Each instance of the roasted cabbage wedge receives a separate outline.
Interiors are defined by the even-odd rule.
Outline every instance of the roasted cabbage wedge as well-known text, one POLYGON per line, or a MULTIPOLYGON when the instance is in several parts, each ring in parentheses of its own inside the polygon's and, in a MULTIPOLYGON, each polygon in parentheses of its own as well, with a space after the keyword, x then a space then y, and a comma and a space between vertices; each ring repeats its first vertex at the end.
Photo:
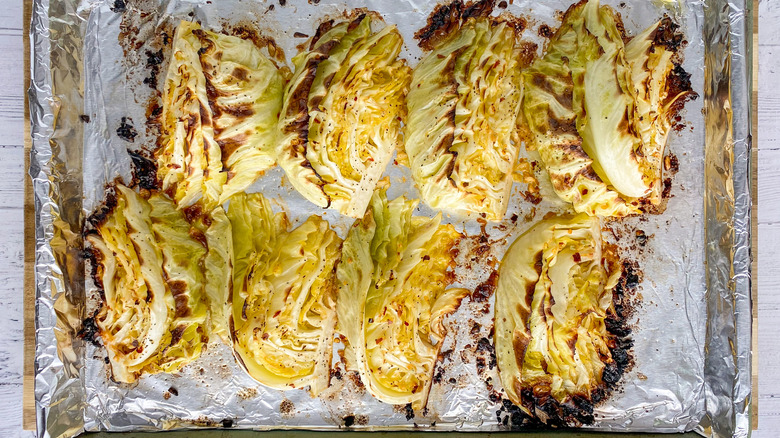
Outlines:
MULTIPOLYGON (((209 308, 209 328, 210 334, 219 336, 228 346, 232 344, 229 328, 229 317, 231 306, 233 266, 233 240, 231 224, 223 208, 219 206, 206 214, 192 215, 190 234, 203 245, 207 248, 207 252, 201 260, 200 265, 205 281, 205 295, 209 308)), ((192 210, 185 210, 187 214, 192 210)))
POLYGON ((214 137, 213 112, 209 104, 205 77, 198 52, 202 46, 194 32, 200 30, 199 24, 182 20, 175 32, 172 51, 163 91, 162 130, 161 144, 156 153, 159 179, 162 183, 163 190, 171 196, 180 207, 188 207, 199 201, 208 208, 216 207, 227 175, 223 171, 220 148, 214 137))
POLYGON ((405 150, 415 183, 419 189, 423 201, 432 207, 462 214, 483 214, 488 220, 502 220, 507 208, 512 184, 512 176, 520 145, 516 135, 523 88, 521 69, 525 60, 519 39, 521 30, 506 22, 480 15, 470 17, 453 6, 447 6, 451 12, 444 20, 452 20, 447 37, 438 40, 415 68, 407 101, 408 121, 405 127, 405 150))
POLYGON ((338 317, 339 330, 347 337, 349 347, 354 354, 361 379, 370 393, 381 401, 393 404, 411 404, 414 409, 423 408, 426 403, 438 354, 446 333, 443 317, 455 311, 468 290, 447 287, 453 282, 455 248, 461 237, 452 225, 441 225, 441 215, 433 218, 411 216, 418 202, 399 198, 388 203, 384 191, 377 191, 365 216, 353 225, 344 242, 341 261, 337 270, 339 284, 338 317))
POLYGON ((274 165, 276 129, 283 91, 284 81, 276 66, 251 42, 235 37, 202 30, 197 23, 181 21, 174 36, 172 53, 163 91, 162 132, 161 145, 156 153, 159 179, 165 192, 175 199, 180 208, 190 207, 198 202, 209 211, 236 193, 245 190, 265 170, 274 165))
POLYGON ((376 186, 395 150, 402 145, 400 123, 405 117, 405 99, 409 85, 410 69, 398 56, 404 41, 395 26, 387 26, 377 32, 372 31, 372 18, 366 14, 352 21, 335 24, 331 21, 323 23, 306 45, 306 49, 293 58, 294 75, 286 87, 279 125, 278 160, 296 190, 307 199, 318 206, 332 208, 349 217, 362 217, 376 186))
POLYGON ((214 138, 220 148, 223 167, 226 172, 226 183, 219 198, 221 204, 233 195, 246 189, 266 170, 275 165, 276 126, 281 108, 285 81, 277 67, 252 41, 202 30, 195 30, 201 44, 199 55, 206 81, 207 94, 213 114, 214 138))
POLYGON ((239 362, 251 376, 264 385, 282 390, 309 386, 312 394, 316 395, 328 386, 336 315, 337 282, 335 273, 340 254, 341 240, 325 221, 318 216, 313 216, 291 232, 285 214, 274 214, 267 200, 260 194, 238 194, 231 199, 227 215, 232 225, 234 259, 231 328, 234 351, 239 362))
POLYGON ((601 216, 623 216, 642 212, 644 205, 658 205, 661 201, 663 152, 672 120, 692 93, 688 74, 680 67, 677 54, 682 38, 669 18, 664 18, 624 45, 626 38, 620 17, 612 8, 599 6, 598 0, 577 2, 566 12, 561 26, 552 38, 545 54, 524 71, 525 91, 523 105, 523 120, 528 132, 528 147, 539 152, 555 191, 560 198, 571 203, 576 211, 601 216))
POLYGON ((208 341, 207 308, 204 296, 204 278, 198 262, 206 255, 206 249, 190 235, 190 225, 172 201, 160 193, 154 193, 146 200, 128 187, 116 186, 116 205, 86 238, 92 250, 96 284, 102 286, 104 302, 95 316, 95 321, 108 353, 114 380, 125 383, 132 383, 142 375, 160 372, 174 372, 199 357, 204 344, 208 341))
POLYGON ((510 247, 501 262, 496 292, 495 321, 495 343, 500 379, 508 398, 531 415, 545 422, 552 417, 583 423, 592 422, 592 395, 604 388, 603 372, 613 361, 610 346, 614 346, 614 336, 608 331, 605 321, 610 314, 614 314, 613 290, 622 272, 610 258, 602 245, 600 221, 597 217, 581 214, 575 217, 554 217, 541 221, 518 238, 510 247))

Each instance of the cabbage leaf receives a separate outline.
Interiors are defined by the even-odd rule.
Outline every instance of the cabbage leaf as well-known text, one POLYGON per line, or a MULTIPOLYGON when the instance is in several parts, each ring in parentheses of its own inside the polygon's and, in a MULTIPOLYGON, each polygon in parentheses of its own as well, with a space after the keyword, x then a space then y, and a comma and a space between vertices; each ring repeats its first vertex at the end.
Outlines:
POLYGON ((95 318, 108 354, 114 379, 119 382, 132 383, 142 375, 160 372, 173 372, 197 358, 208 339, 207 323, 208 310, 204 300, 204 278, 198 262, 207 254, 205 248, 190 235, 190 226, 173 202, 160 193, 152 193, 147 200, 129 188, 119 185, 116 189, 116 205, 86 238, 94 255, 96 279, 102 287, 104 301, 95 318))
POLYGON ((606 328, 605 319, 613 312, 612 293, 622 271, 615 268, 602 244, 600 223, 597 217, 581 214, 575 217, 566 216, 549 218, 538 223, 515 240, 501 262, 496 292, 495 321, 495 343, 500 379, 508 398, 531 415, 538 415, 543 421, 547 417, 536 411, 535 400, 551 397, 561 404, 570 404, 576 398, 590 400, 592 394, 602 386, 605 366, 613 362, 609 347, 615 338, 606 328))
POLYGON ((521 71, 523 55, 519 40, 519 30, 509 24, 485 16, 468 19, 426 54, 414 70, 407 102, 409 115, 405 131, 405 150, 413 176, 423 201, 432 207, 464 214, 483 214, 490 220, 501 221, 507 209, 512 183, 512 176, 520 144, 515 138, 523 88, 521 71))
POLYGON ((275 146, 278 118, 281 109, 284 86, 284 79, 275 64, 251 41, 232 36, 197 29, 196 33, 201 44, 199 55, 205 77, 207 93, 213 116, 214 139, 220 147, 223 167, 226 172, 226 184, 221 188, 220 205, 236 193, 243 191, 265 171, 274 165, 275 146))
POLYGON ((300 194, 318 206, 332 208, 349 217, 362 217, 375 188, 394 152, 402 144, 400 123, 405 117, 405 98, 409 85, 410 70, 398 56, 404 41, 395 26, 387 26, 376 32, 372 31, 371 16, 362 15, 353 21, 333 24, 332 20, 321 25, 316 34, 307 44, 307 48, 293 58, 294 75, 286 87, 279 125, 278 160, 293 185, 300 194))
POLYGON ((232 225, 234 260, 232 310, 230 318, 234 352, 239 362, 254 379, 267 386, 282 390, 309 386, 312 394, 316 395, 328 386, 334 328, 336 323, 336 298, 337 290, 335 268, 340 256, 341 240, 325 221, 318 216, 313 216, 291 232, 285 214, 274 214, 267 200, 261 194, 239 195, 232 197, 227 215, 232 225))
POLYGON ((538 151, 557 195, 565 201, 572 203, 575 211, 602 216, 624 216, 641 212, 644 205, 657 205, 661 202, 663 152, 672 117, 681 109, 686 96, 691 95, 689 76, 674 62, 679 43, 673 44, 675 25, 666 17, 626 44, 621 18, 611 8, 599 6, 598 0, 576 3, 566 13, 561 26, 552 38, 543 57, 539 58, 524 72, 525 92, 523 104, 523 118, 528 138, 527 147, 538 151))
POLYGON ((177 28, 173 41, 173 48, 163 90, 162 131, 161 146, 156 152, 159 179, 165 192, 170 194, 180 208, 189 207, 200 201, 207 209, 213 208, 219 201, 221 190, 227 176, 223 171, 220 148, 214 137, 213 112, 209 104, 205 79, 198 52, 202 45, 194 32, 201 29, 197 23, 182 21, 177 28))
POLYGON ((186 208, 198 203, 207 211, 223 203, 234 194, 243 191, 265 171, 275 164, 277 126, 284 88, 284 78, 275 64, 251 41, 201 29, 199 24, 181 20, 174 37, 172 53, 163 89, 162 130, 161 145, 156 152, 158 175, 163 191, 175 199, 179 208, 186 208))
POLYGON ((358 220, 349 231, 342 250, 342 258, 337 270, 339 284, 338 317, 339 330, 347 337, 349 347, 354 354, 361 379, 371 394, 383 402, 394 404, 411 404, 416 410, 425 406, 440 348, 446 333, 443 317, 455 311, 468 291, 460 288, 446 288, 453 282, 454 250, 462 235, 451 225, 441 225, 441 215, 433 218, 411 216, 417 202, 399 198, 388 202, 383 190, 376 192, 364 217, 358 220))

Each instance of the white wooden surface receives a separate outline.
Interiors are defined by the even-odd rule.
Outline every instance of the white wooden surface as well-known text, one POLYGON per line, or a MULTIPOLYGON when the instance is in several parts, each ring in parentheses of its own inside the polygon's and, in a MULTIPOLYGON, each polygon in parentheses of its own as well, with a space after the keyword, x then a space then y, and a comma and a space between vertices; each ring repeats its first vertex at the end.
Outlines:
MULTIPOLYGON (((0 5, 0 231, 0 348, 0 437, 34 436, 31 432, 22 432, 22 406, 23 332, 22 326, 23 238, 23 178, 26 174, 23 164, 23 71, 22 0, 1 0, 0 5)), ((771 90, 767 92, 759 92, 758 177, 760 203, 758 208, 759 248, 759 382, 759 430, 752 436, 760 438, 780 437, 780 293, 780 269, 776 266, 780 257, 780 93, 776 92, 780 81, 780 0, 761 0, 759 7, 759 90, 771 90)))
POLYGON ((1 0, 0 5, 0 231, 0 313, 0 437, 32 436, 32 432, 22 432, 22 409, 23 341, 23 308, 22 304, 23 290, 23 183, 23 120, 24 108, 23 71, 22 0, 1 0))
POLYGON ((760 0, 759 7, 758 135, 758 291, 759 393, 759 433, 754 435, 761 438, 780 437, 780 342, 780 269, 776 266, 780 256, 780 95, 776 92, 780 78, 780 28, 777 24, 780 19, 780 3, 776 0, 760 0))

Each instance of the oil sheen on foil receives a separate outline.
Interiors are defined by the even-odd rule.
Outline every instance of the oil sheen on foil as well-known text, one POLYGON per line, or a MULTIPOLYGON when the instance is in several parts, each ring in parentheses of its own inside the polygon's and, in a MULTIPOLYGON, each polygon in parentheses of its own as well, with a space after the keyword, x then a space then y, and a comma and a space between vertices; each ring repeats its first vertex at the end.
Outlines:
MULTIPOLYGON (((102 200, 106 183, 118 177, 129 183, 131 163, 127 150, 152 149, 156 139, 145 127, 154 90, 143 82, 149 75, 147 52, 157 52, 156 35, 173 29, 180 19, 195 20, 215 32, 245 25, 275 39, 288 64, 303 40, 297 33, 311 35, 320 21, 360 6, 380 13, 387 23, 397 25, 407 44, 401 54, 413 67, 421 55, 413 37, 437 2, 424 0, 374 1, 147 0, 125 1, 35 1, 34 5, 32 39, 34 48, 31 116, 34 144, 31 171, 35 186, 37 220, 37 301, 36 394, 39 436, 71 436, 85 430, 127 431, 198 427, 338 429, 347 425, 368 430, 503 430, 496 413, 501 407, 490 394, 501 390, 494 363, 478 346, 480 339, 491 338, 493 297, 485 303, 465 299, 458 311, 447 319, 448 334, 441 351, 449 352, 438 364, 426 411, 411 412, 375 401, 349 373, 331 379, 331 387, 316 399, 300 389, 283 392, 262 387, 238 367, 228 346, 213 338, 203 356, 177 373, 146 376, 131 386, 111 382, 103 350, 77 337, 83 319, 94 310, 96 289, 85 274, 80 231, 84 219, 102 200), (123 122, 131 124, 138 133, 132 143, 116 135, 123 122)), ((632 318, 634 367, 623 376, 620 388, 596 408, 594 430, 670 432, 697 430, 708 436, 747 436, 749 405, 749 189, 748 178, 749 135, 745 32, 750 13, 724 1, 605 1, 620 13, 631 36, 667 13, 681 25, 687 40, 683 67, 692 74, 693 89, 701 98, 686 104, 685 129, 670 135, 666 152, 677 156, 680 171, 673 177, 671 195, 665 213, 605 224, 622 253, 638 263, 643 275, 636 293, 637 309, 632 318), (637 229, 647 237, 645 245, 637 245, 637 229)), ((491 274, 490 261, 499 261, 512 241, 548 212, 565 212, 567 206, 557 201, 543 172, 537 173, 545 200, 536 206, 524 200, 516 183, 505 219, 483 229, 491 248, 484 257, 458 265, 456 285, 473 289, 491 274)), ((315 207, 295 192, 278 167, 268 172, 248 190, 262 192, 297 224, 313 213, 323 216, 343 238, 353 220, 315 207)), ((545 23, 557 28, 560 13, 572 2, 515 0, 505 10, 528 21, 522 39, 544 45, 537 28, 545 23)), ((407 168, 390 164, 386 173, 392 181, 388 196, 418 197, 407 168)), ((479 223, 445 216, 445 220, 474 238, 482 233, 479 223)), ((432 215, 436 212, 421 204, 416 215, 432 215)))

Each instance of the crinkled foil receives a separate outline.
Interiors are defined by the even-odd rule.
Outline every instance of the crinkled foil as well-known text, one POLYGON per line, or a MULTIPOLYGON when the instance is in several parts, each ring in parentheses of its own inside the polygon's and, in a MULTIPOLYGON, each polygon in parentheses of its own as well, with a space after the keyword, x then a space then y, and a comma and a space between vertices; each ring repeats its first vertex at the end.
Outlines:
MULTIPOLYGON (((324 16, 338 17, 344 10, 362 6, 380 13, 388 23, 397 24, 408 45, 402 54, 413 66, 421 55, 412 37, 435 5, 434 0, 364 1, 159 0, 34 0, 31 39, 33 43, 32 85, 30 93, 33 146, 30 173, 34 183, 36 214, 36 330, 35 393, 39 436, 74 436, 85 430, 129 431, 203 427, 337 429, 347 421, 364 430, 501 430, 492 395, 502 389, 487 354, 477 347, 481 338, 490 338, 492 297, 486 304, 468 300, 447 320, 449 334, 442 349, 446 352, 429 396, 428 410, 408 419, 405 410, 375 401, 347 372, 332 378, 332 388, 315 400, 303 391, 278 392, 259 385, 236 366, 228 347, 213 339, 202 357, 178 373, 147 376, 131 386, 111 382, 104 352, 76 335, 94 303, 95 288, 85 275, 81 231, 84 218, 102 198, 105 183, 119 177, 129 183, 130 161, 127 150, 149 149, 155 140, 144 127, 152 89, 142 83, 147 74, 145 49, 155 49, 154 36, 180 19, 196 20, 216 32, 245 23, 276 39, 288 60, 302 41, 294 32, 311 34, 324 16), (123 116, 139 133, 132 144, 116 136, 123 116)), ((621 388, 596 408, 596 423, 588 428, 606 431, 662 432, 697 431, 709 437, 747 437, 750 430, 750 174, 749 73, 751 13, 744 0, 646 1, 603 1, 621 12, 628 31, 634 34, 667 12, 681 23, 688 41, 684 65, 700 98, 686 105, 686 129, 670 136, 668 151, 678 157, 681 171, 672 179, 672 196, 665 213, 607 224, 622 252, 639 264, 644 278, 636 292, 639 305, 632 319, 635 366, 623 376, 621 388), (650 237, 641 249, 633 243, 636 228, 650 237)), ((539 173, 545 200, 535 208, 523 200, 516 185, 507 216, 520 219, 486 226, 489 254, 457 269, 458 285, 474 288, 491 273, 484 260, 499 260, 510 243, 547 211, 563 211, 565 206, 553 200, 548 181, 539 173)), ((314 208, 291 189, 278 168, 267 173, 250 190, 263 192, 298 220, 319 213, 343 236, 351 222, 339 214, 314 208)), ((514 0, 506 10, 528 19, 524 39, 541 43, 536 31, 543 22, 556 26, 556 11, 568 8, 569 0, 514 0)), ((417 197, 407 170, 393 165, 387 170, 392 182, 389 195, 417 197)), ((445 217, 472 237, 463 244, 478 240, 479 224, 445 217)), ((422 205, 417 214, 434 214, 422 205)))

